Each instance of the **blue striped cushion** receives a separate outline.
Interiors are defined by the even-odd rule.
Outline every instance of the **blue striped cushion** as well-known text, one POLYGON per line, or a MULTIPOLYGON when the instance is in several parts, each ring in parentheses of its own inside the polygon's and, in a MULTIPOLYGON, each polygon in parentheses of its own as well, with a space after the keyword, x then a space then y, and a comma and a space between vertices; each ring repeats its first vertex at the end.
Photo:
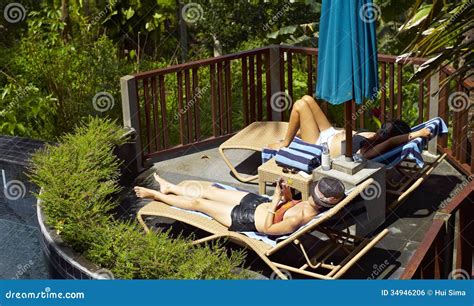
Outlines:
POLYGON ((284 167, 288 167, 298 169, 309 173, 310 172, 320 165, 320 155, 316 155, 310 154, 294 149, 287 147, 289 148, 283 148, 278 151, 275 158, 277 165, 284 167))

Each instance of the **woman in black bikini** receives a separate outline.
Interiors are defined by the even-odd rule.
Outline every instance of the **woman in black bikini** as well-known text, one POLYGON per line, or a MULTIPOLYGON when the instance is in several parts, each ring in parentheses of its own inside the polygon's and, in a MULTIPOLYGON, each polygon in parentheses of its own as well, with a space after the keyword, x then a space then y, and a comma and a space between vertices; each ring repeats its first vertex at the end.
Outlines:
POLYGON ((175 185, 155 174, 155 179, 160 185, 160 191, 139 187, 134 188, 137 196, 141 198, 149 198, 163 202, 169 205, 188 210, 198 211, 206 214, 230 229, 234 231, 247 231, 258 232, 270 235, 282 235, 294 232, 298 228, 305 224, 322 211, 335 205, 344 197, 344 186, 339 180, 332 178, 325 178, 313 183, 310 189, 311 195, 307 201, 295 201, 291 199, 291 193, 289 187, 281 178, 278 182, 272 201, 265 197, 252 193, 234 190, 226 190, 215 187, 210 187, 202 191, 201 196, 192 198, 186 195, 186 187, 175 185))
MULTIPOLYGON (((345 134, 344 130, 336 130, 331 124, 315 100, 310 95, 306 95, 294 103, 289 120, 288 130, 284 139, 267 146, 276 150, 289 145, 296 135, 308 143, 320 144, 327 142, 330 149, 331 156, 334 157, 341 155, 341 142, 345 140, 345 134)), ((358 153, 368 160, 384 153, 417 137, 430 137, 430 130, 426 128, 414 132, 410 132, 410 127, 404 122, 400 120, 393 120, 385 123, 379 131, 375 132, 364 132, 358 133, 353 130, 353 153, 358 153)))

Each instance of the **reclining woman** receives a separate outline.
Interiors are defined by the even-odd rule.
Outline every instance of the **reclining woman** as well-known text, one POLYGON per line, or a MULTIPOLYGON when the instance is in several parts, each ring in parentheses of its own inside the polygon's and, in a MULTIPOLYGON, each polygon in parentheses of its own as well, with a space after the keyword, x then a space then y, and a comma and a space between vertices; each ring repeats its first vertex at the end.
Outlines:
POLYGON ((332 207, 345 197, 344 186, 340 180, 327 177, 312 183, 310 190, 310 198, 306 201, 297 201, 292 199, 290 189, 284 180, 280 178, 277 184, 272 200, 253 193, 235 190, 226 190, 212 186, 204 190, 199 197, 191 198, 186 195, 186 187, 173 184, 155 174, 154 177, 161 187, 159 191, 136 186, 134 190, 139 198, 150 198, 179 208, 201 212, 207 215, 233 231, 246 232, 258 232, 269 235, 282 235, 291 233, 308 222, 322 211, 332 207))
MULTIPOLYGON (((305 95, 294 104, 290 115, 288 129, 285 138, 275 143, 269 144, 268 147, 275 149, 289 146, 296 135, 306 142, 320 145, 326 142, 330 150, 331 156, 335 157, 341 155, 341 144, 345 139, 345 130, 336 130, 331 124, 315 100, 310 95, 305 95)), ((400 120, 393 120, 383 124, 381 129, 376 132, 364 132, 358 133, 353 130, 353 153, 360 153, 365 159, 370 159, 383 154, 396 147, 406 143, 415 138, 420 137, 430 137, 430 129, 424 128, 412 133, 408 124, 400 120)))

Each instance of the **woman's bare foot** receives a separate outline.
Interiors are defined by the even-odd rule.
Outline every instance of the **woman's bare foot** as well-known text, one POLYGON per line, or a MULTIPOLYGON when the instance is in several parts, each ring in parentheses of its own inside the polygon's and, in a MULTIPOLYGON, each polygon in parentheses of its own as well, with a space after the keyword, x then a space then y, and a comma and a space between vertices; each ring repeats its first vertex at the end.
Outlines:
POLYGON ((159 183, 160 187, 160 192, 166 194, 170 193, 172 188, 174 185, 158 175, 157 173, 154 173, 154 179, 159 183))
POLYGON ((272 149, 277 150, 278 150, 284 147, 287 147, 288 145, 287 146, 283 140, 275 143, 269 144, 266 146, 272 149))
POLYGON ((148 198, 155 199, 157 195, 159 193, 158 191, 142 187, 136 186, 135 185, 134 190, 135 192, 137 197, 142 198, 148 198))

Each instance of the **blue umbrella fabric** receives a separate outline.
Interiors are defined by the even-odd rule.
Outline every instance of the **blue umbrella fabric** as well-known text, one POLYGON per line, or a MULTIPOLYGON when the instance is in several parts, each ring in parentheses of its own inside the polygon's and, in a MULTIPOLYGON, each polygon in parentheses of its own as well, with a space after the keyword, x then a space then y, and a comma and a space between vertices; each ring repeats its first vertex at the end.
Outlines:
POLYGON ((318 71, 316 89, 316 97, 327 101, 332 104, 339 104, 354 100, 357 104, 361 104, 365 98, 373 98, 378 92, 378 79, 377 52, 375 22, 380 10, 371 0, 323 0, 320 22, 318 48, 318 71))

